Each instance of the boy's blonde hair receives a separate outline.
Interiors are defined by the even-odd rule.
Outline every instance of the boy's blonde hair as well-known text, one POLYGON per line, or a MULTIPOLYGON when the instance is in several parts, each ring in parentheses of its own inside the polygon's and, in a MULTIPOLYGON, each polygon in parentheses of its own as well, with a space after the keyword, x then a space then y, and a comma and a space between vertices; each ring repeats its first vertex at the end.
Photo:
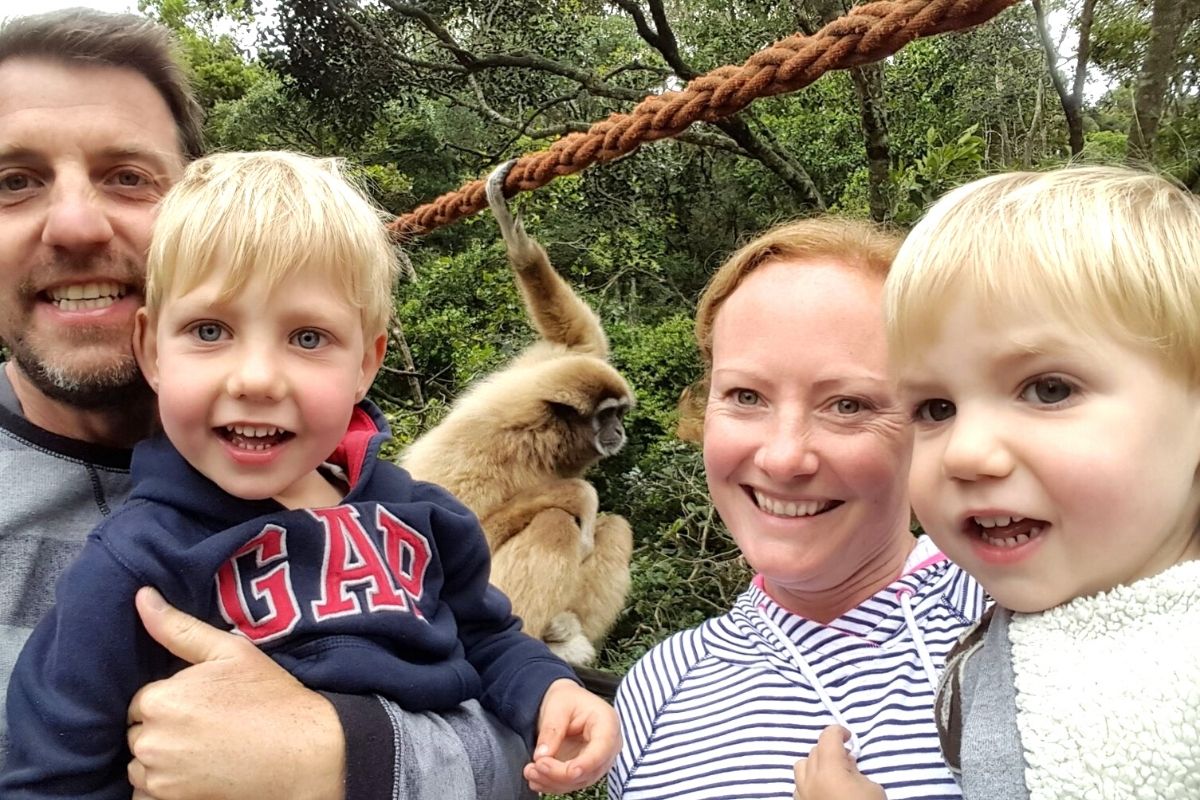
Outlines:
POLYGON ((1200 200, 1158 175, 1117 167, 1065 167, 1046 173, 1008 173, 983 178, 952 191, 939 200, 908 236, 896 259, 884 293, 890 357, 897 366, 910 361, 935 335, 947 305, 959 299, 974 300, 986 313, 1033 308, 1083 328, 1112 334, 1153 350, 1171 373, 1200 385, 1200 200))
POLYGON ((713 331, 718 311, 752 271, 767 264, 783 261, 833 259, 855 272, 884 280, 901 241, 901 236, 892 230, 868 221, 830 215, 787 222, 776 226, 747 242, 732 254, 710 279, 700 298, 695 317, 695 335, 703 366, 703 376, 683 392, 678 405, 680 418, 676 434, 685 441, 700 442, 703 434, 703 419, 710 386, 713 355, 713 331))
POLYGON ((368 339, 384 333, 391 317, 398 256, 385 227, 386 214, 346 177, 341 160, 280 151, 217 154, 193 162, 163 200, 155 225, 148 258, 145 304, 152 319, 166 297, 191 291, 217 270, 225 271, 222 295, 227 298, 241 291, 252 276, 263 276, 271 289, 293 276, 316 271, 333 279, 342 299, 359 309, 368 339))

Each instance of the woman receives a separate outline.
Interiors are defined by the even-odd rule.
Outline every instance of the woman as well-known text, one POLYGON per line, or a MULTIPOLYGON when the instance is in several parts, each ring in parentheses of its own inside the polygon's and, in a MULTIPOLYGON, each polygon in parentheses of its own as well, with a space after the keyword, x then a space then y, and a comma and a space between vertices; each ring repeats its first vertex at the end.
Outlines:
POLYGON ((738 250, 716 274, 700 300, 695 329, 706 374, 681 400, 681 436, 702 441, 708 484, 714 505, 757 576, 728 613, 667 639, 634 665, 616 696, 626 745, 610 775, 610 797, 627 799, 793 798, 793 763, 807 755, 823 729, 836 723, 849 732, 847 745, 864 774, 886 788, 888 798, 956 798, 961 794, 942 761, 931 708, 945 653, 985 607, 981 589, 926 540, 911 535, 907 483, 911 445, 907 410, 898 406, 888 375, 881 302, 883 282, 900 239, 866 223, 828 218, 795 222, 773 229, 738 250))

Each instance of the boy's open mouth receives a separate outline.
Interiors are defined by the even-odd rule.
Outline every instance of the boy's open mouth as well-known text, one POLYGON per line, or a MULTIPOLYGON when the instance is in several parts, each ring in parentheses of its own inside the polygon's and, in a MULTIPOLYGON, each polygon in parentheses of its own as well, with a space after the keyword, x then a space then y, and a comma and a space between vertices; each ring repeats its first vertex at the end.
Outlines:
POLYGON ((281 428, 270 426, 261 426, 234 424, 219 427, 215 429, 217 434, 236 448, 249 451, 264 451, 293 438, 294 434, 281 428))
POLYGON ((973 516, 968 518, 965 524, 967 532, 980 538, 988 544, 995 547, 1008 548, 1016 547, 1040 535, 1050 524, 1044 521, 1016 516, 973 516))

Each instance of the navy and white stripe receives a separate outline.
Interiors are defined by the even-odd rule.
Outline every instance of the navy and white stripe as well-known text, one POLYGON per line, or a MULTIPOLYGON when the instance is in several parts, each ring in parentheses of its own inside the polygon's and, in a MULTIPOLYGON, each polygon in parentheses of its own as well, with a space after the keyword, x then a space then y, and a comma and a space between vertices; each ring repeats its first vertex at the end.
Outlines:
POLYGON ((937 553, 936 547, 923 536, 908 563, 918 567, 828 626, 792 614, 771 600, 757 584, 742 593, 731 612, 668 638, 635 664, 620 686, 616 700, 625 745, 609 777, 609 797, 627 800, 695 800, 725 798, 792 800, 794 787, 792 764, 808 754, 821 731, 836 720, 773 630, 777 628, 793 641, 862 746, 857 765, 865 774, 885 787, 889 800, 957 798, 962 794, 941 758, 932 710, 934 693, 897 594, 907 589, 918 630, 939 673, 954 642, 985 610, 985 597, 975 581, 937 553))

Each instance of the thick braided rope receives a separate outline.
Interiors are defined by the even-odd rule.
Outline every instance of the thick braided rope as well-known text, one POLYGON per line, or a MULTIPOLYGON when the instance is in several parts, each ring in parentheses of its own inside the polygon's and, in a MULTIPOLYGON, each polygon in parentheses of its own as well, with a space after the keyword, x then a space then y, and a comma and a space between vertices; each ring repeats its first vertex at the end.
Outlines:
MULTIPOLYGON (((504 196, 539 188, 559 176, 575 173, 594 163, 609 161, 632 152, 643 143, 674 136, 698 121, 713 121, 738 112, 757 98, 791 92, 808 85, 829 70, 842 69, 882 60, 917 38, 967 28, 990 19, 1016 0, 878 0, 858 7, 820 29, 812 37, 796 34, 755 53, 742 66, 723 66, 691 81, 685 89, 649 96, 628 113, 617 113, 591 126, 587 132, 567 135, 545 150, 522 156, 510 171, 504 185, 504 196)), ((476 180, 396 219, 390 229, 400 240, 422 235, 485 208, 485 181, 476 180)))

